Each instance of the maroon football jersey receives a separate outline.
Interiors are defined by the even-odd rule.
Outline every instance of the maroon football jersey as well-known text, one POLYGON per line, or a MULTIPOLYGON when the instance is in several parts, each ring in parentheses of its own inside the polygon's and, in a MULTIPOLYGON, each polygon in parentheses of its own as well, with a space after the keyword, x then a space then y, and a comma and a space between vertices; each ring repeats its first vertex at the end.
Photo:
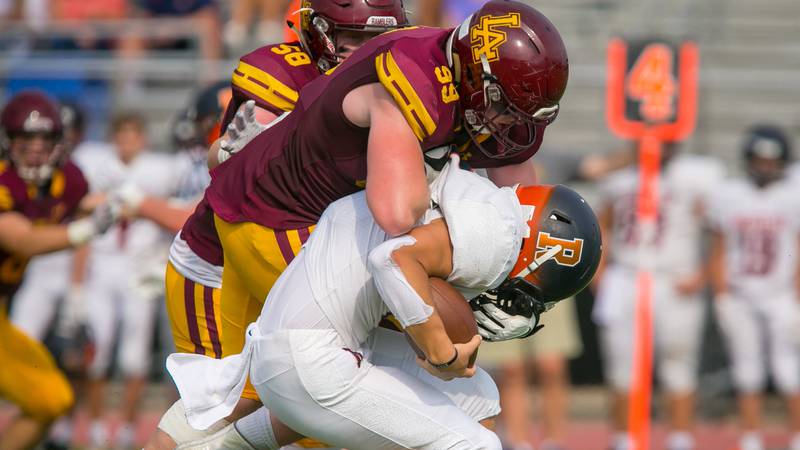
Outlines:
POLYGON ((222 246, 218 236, 214 222, 213 213, 205 197, 198 204, 194 212, 187 220, 183 226, 181 232, 181 237, 198 257, 211 264, 222 267, 224 260, 222 246))
MULTIPOLYGON (((41 225, 62 223, 73 216, 81 200, 88 191, 88 185, 79 168, 70 162, 55 170, 50 182, 41 188, 27 184, 17 173, 9 161, 0 161, 0 215, 4 212, 18 212, 37 224, 41 225)), ((0 248, 0 296, 11 297, 21 284, 28 259, 11 254, 0 248)))
POLYGON ((386 33, 370 40, 334 70, 306 85, 293 112, 258 136, 239 153, 212 171, 212 182, 205 195, 214 212, 227 222, 251 222, 275 229, 297 229, 315 224, 323 211, 331 202, 365 188, 367 170, 367 144, 369 129, 356 126, 347 120, 342 110, 343 98, 355 88, 371 83, 381 83, 392 96, 425 150, 451 142, 453 138, 458 99, 444 49, 451 30, 435 28, 411 28, 386 33))
POLYGON ((306 84, 321 75, 319 71, 308 55, 302 49, 298 43, 284 43, 264 46, 242 57, 232 75, 231 83, 232 91, 232 98, 226 110, 221 129, 223 133, 234 116, 240 105, 249 100, 254 100, 256 105, 277 115, 293 110, 298 98, 300 89, 306 84))
MULTIPOLYGON (((249 100, 254 100, 258 106, 278 115, 294 109, 301 88, 321 74, 308 56, 296 42, 264 46, 242 57, 232 75, 232 98, 226 110, 221 129, 223 134, 241 104, 249 100)), ((181 237, 195 254, 210 264, 221 266, 223 262, 223 252, 214 223, 212 210, 204 197, 182 228, 181 237)))

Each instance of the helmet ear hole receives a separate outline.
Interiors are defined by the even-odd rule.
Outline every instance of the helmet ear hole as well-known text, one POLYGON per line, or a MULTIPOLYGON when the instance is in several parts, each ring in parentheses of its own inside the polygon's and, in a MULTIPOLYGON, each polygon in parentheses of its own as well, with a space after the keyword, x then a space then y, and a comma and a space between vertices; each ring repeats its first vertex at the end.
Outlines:
POLYGON ((550 219, 555 220, 562 223, 571 224, 572 222, 567 216, 557 211, 553 211, 550 216, 550 219))

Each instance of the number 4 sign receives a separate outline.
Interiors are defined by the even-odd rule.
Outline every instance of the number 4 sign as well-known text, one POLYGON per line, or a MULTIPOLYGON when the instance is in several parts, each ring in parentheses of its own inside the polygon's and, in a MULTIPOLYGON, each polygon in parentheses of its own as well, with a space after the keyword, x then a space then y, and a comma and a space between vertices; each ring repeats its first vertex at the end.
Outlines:
POLYGON ((636 225, 640 244, 634 324, 635 331, 631 388, 629 393, 628 418, 633 450, 645 450, 649 449, 650 405, 652 394, 652 371, 653 325, 652 318, 653 284, 652 270, 648 263, 652 261, 654 236, 656 232, 659 213, 659 179, 662 143, 685 140, 694 129, 696 120, 699 53, 695 43, 687 42, 682 44, 676 58, 676 51, 670 44, 653 40, 641 41, 630 45, 620 39, 614 39, 609 43, 608 56, 607 118, 611 130, 621 138, 639 141, 639 186, 636 225), (629 65, 628 48, 633 49, 629 65))
POLYGON ((607 119, 612 132, 624 139, 642 139, 646 127, 662 141, 681 141, 691 134, 695 126, 697 106, 697 75, 699 68, 699 52, 694 42, 684 42, 678 50, 671 44, 652 40, 627 43, 621 39, 613 39, 609 44, 608 55, 607 119))

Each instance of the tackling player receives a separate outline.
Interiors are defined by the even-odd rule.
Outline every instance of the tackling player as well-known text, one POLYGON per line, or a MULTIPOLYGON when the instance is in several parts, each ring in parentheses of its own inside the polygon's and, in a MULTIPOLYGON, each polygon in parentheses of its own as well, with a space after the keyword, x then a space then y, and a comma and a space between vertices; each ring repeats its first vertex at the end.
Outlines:
POLYGON ((789 427, 792 435, 789 450, 800 450, 800 352, 798 348, 798 321, 800 317, 798 286, 800 267, 797 252, 800 241, 800 203, 797 196, 797 184, 785 176, 786 167, 791 159, 790 143, 785 133, 775 126, 757 126, 748 132, 743 152, 747 176, 728 180, 719 187, 710 204, 715 233, 712 248, 711 272, 717 316, 731 357, 733 378, 739 397, 739 411, 742 431, 739 450, 764 450, 764 443, 760 433, 762 393, 766 386, 765 353, 777 388, 787 402, 789 427))
MULTIPOLYGON (((477 144, 460 156, 474 167, 487 167, 491 179, 500 185, 536 180, 530 161, 542 140, 544 129, 555 117, 567 77, 566 51, 554 26, 536 9, 511 1, 491 1, 455 30, 424 28, 400 30, 378 36, 365 44, 330 74, 305 86, 295 112, 284 116, 267 132, 259 134, 243 151, 212 171, 212 182, 204 200, 188 223, 214 220, 224 249, 222 312, 223 356, 242 349, 245 328, 258 314, 263 300, 277 277, 292 260, 326 206, 341 197, 366 188, 366 196, 378 224, 391 235, 404 234, 427 208, 429 197, 422 152, 462 138, 477 144), (480 30, 500 30, 496 41, 494 34, 483 36, 480 30)), ((187 227, 182 236, 188 242, 203 242, 203 236, 194 236, 198 227, 187 227)), ((245 390, 246 397, 255 399, 253 390, 245 390)))
MULTIPOLYGON (((419 225, 406 235, 392 238, 375 222, 363 191, 340 200, 327 208, 310 240, 282 275, 266 301, 260 319, 248 328, 248 343, 243 354, 221 360, 183 354, 172 355, 167 364, 181 392, 192 424, 201 428, 213 423, 231 411, 249 371, 265 403, 275 415, 295 430, 341 447, 365 449, 402 447, 424 449, 463 448, 500 449, 499 439, 479 423, 470 405, 475 399, 449 395, 448 388, 454 377, 485 376, 484 372, 467 364, 480 342, 477 336, 465 344, 452 344, 436 311, 431 306, 429 276, 446 279, 468 299, 492 289, 500 301, 528 313, 529 329, 534 331, 539 314, 560 299, 578 292, 589 283, 599 262, 601 250, 599 228, 591 209, 577 194, 562 186, 498 188, 485 178, 461 169, 456 156, 432 185, 432 205, 419 225), (416 366, 376 362, 370 339, 381 318, 390 310, 427 357, 417 361, 427 372, 419 371, 416 366)), ((202 448, 252 448, 228 439, 230 427, 202 448)), ((261 448, 276 449, 287 442, 269 430, 271 441, 261 448)), ((409 345, 396 350, 415 360, 409 345)))
POLYGON ((79 169, 69 161, 62 159, 61 137, 62 125, 56 103, 39 91, 25 91, 14 96, 0 113, 0 145, 3 155, 0 165, 0 359, 4 367, 0 372, 0 396, 18 406, 21 412, 4 431, 0 441, 0 449, 25 449, 34 447, 44 434, 52 421, 69 410, 74 400, 69 384, 44 346, 12 325, 7 316, 8 302, 20 284, 28 261, 33 256, 84 244, 110 227, 116 217, 108 203, 96 209, 90 217, 66 223, 78 210, 89 188, 79 169))

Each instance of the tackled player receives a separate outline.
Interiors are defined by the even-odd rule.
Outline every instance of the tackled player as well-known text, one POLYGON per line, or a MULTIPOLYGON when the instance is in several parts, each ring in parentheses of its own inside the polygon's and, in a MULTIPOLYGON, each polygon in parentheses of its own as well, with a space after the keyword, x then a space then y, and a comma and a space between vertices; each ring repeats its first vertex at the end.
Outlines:
MULTIPOLYGON (((493 381, 480 369, 468 365, 481 340, 476 336, 466 344, 452 344, 432 303, 428 277, 444 278, 469 299, 493 289, 498 298, 517 309, 531 311, 528 330, 535 330, 539 314, 562 298, 575 294, 589 283, 599 263, 601 250, 599 226, 593 213, 582 197, 562 186, 499 188, 480 176, 460 168, 456 155, 431 187, 433 207, 427 210, 419 226, 406 235, 393 238, 374 221, 364 191, 339 200, 326 209, 314 234, 275 284, 256 323, 249 325, 244 353, 219 360, 188 354, 173 354, 167 366, 175 379, 192 425, 203 429, 229 414, 235 406, 248 374, 271 412, 295 431, 348 449, 500 449, 499 438, 477 422, 486 417, 479 395, 472 397, 457 394, 457 381, 441 381, 473 376, 494 387, 493 381), (394 360, 380 361, 373 352, 376 326, 387 312, 392 312, 427 358, 417 360, 411 347, 403 343, 395 348, 394 360)), ((257 444, 242 440, 232 425, 193 449, 278 449, 292 440, 271 428, 274 418, 264 424, 266 440, 257 444)))

